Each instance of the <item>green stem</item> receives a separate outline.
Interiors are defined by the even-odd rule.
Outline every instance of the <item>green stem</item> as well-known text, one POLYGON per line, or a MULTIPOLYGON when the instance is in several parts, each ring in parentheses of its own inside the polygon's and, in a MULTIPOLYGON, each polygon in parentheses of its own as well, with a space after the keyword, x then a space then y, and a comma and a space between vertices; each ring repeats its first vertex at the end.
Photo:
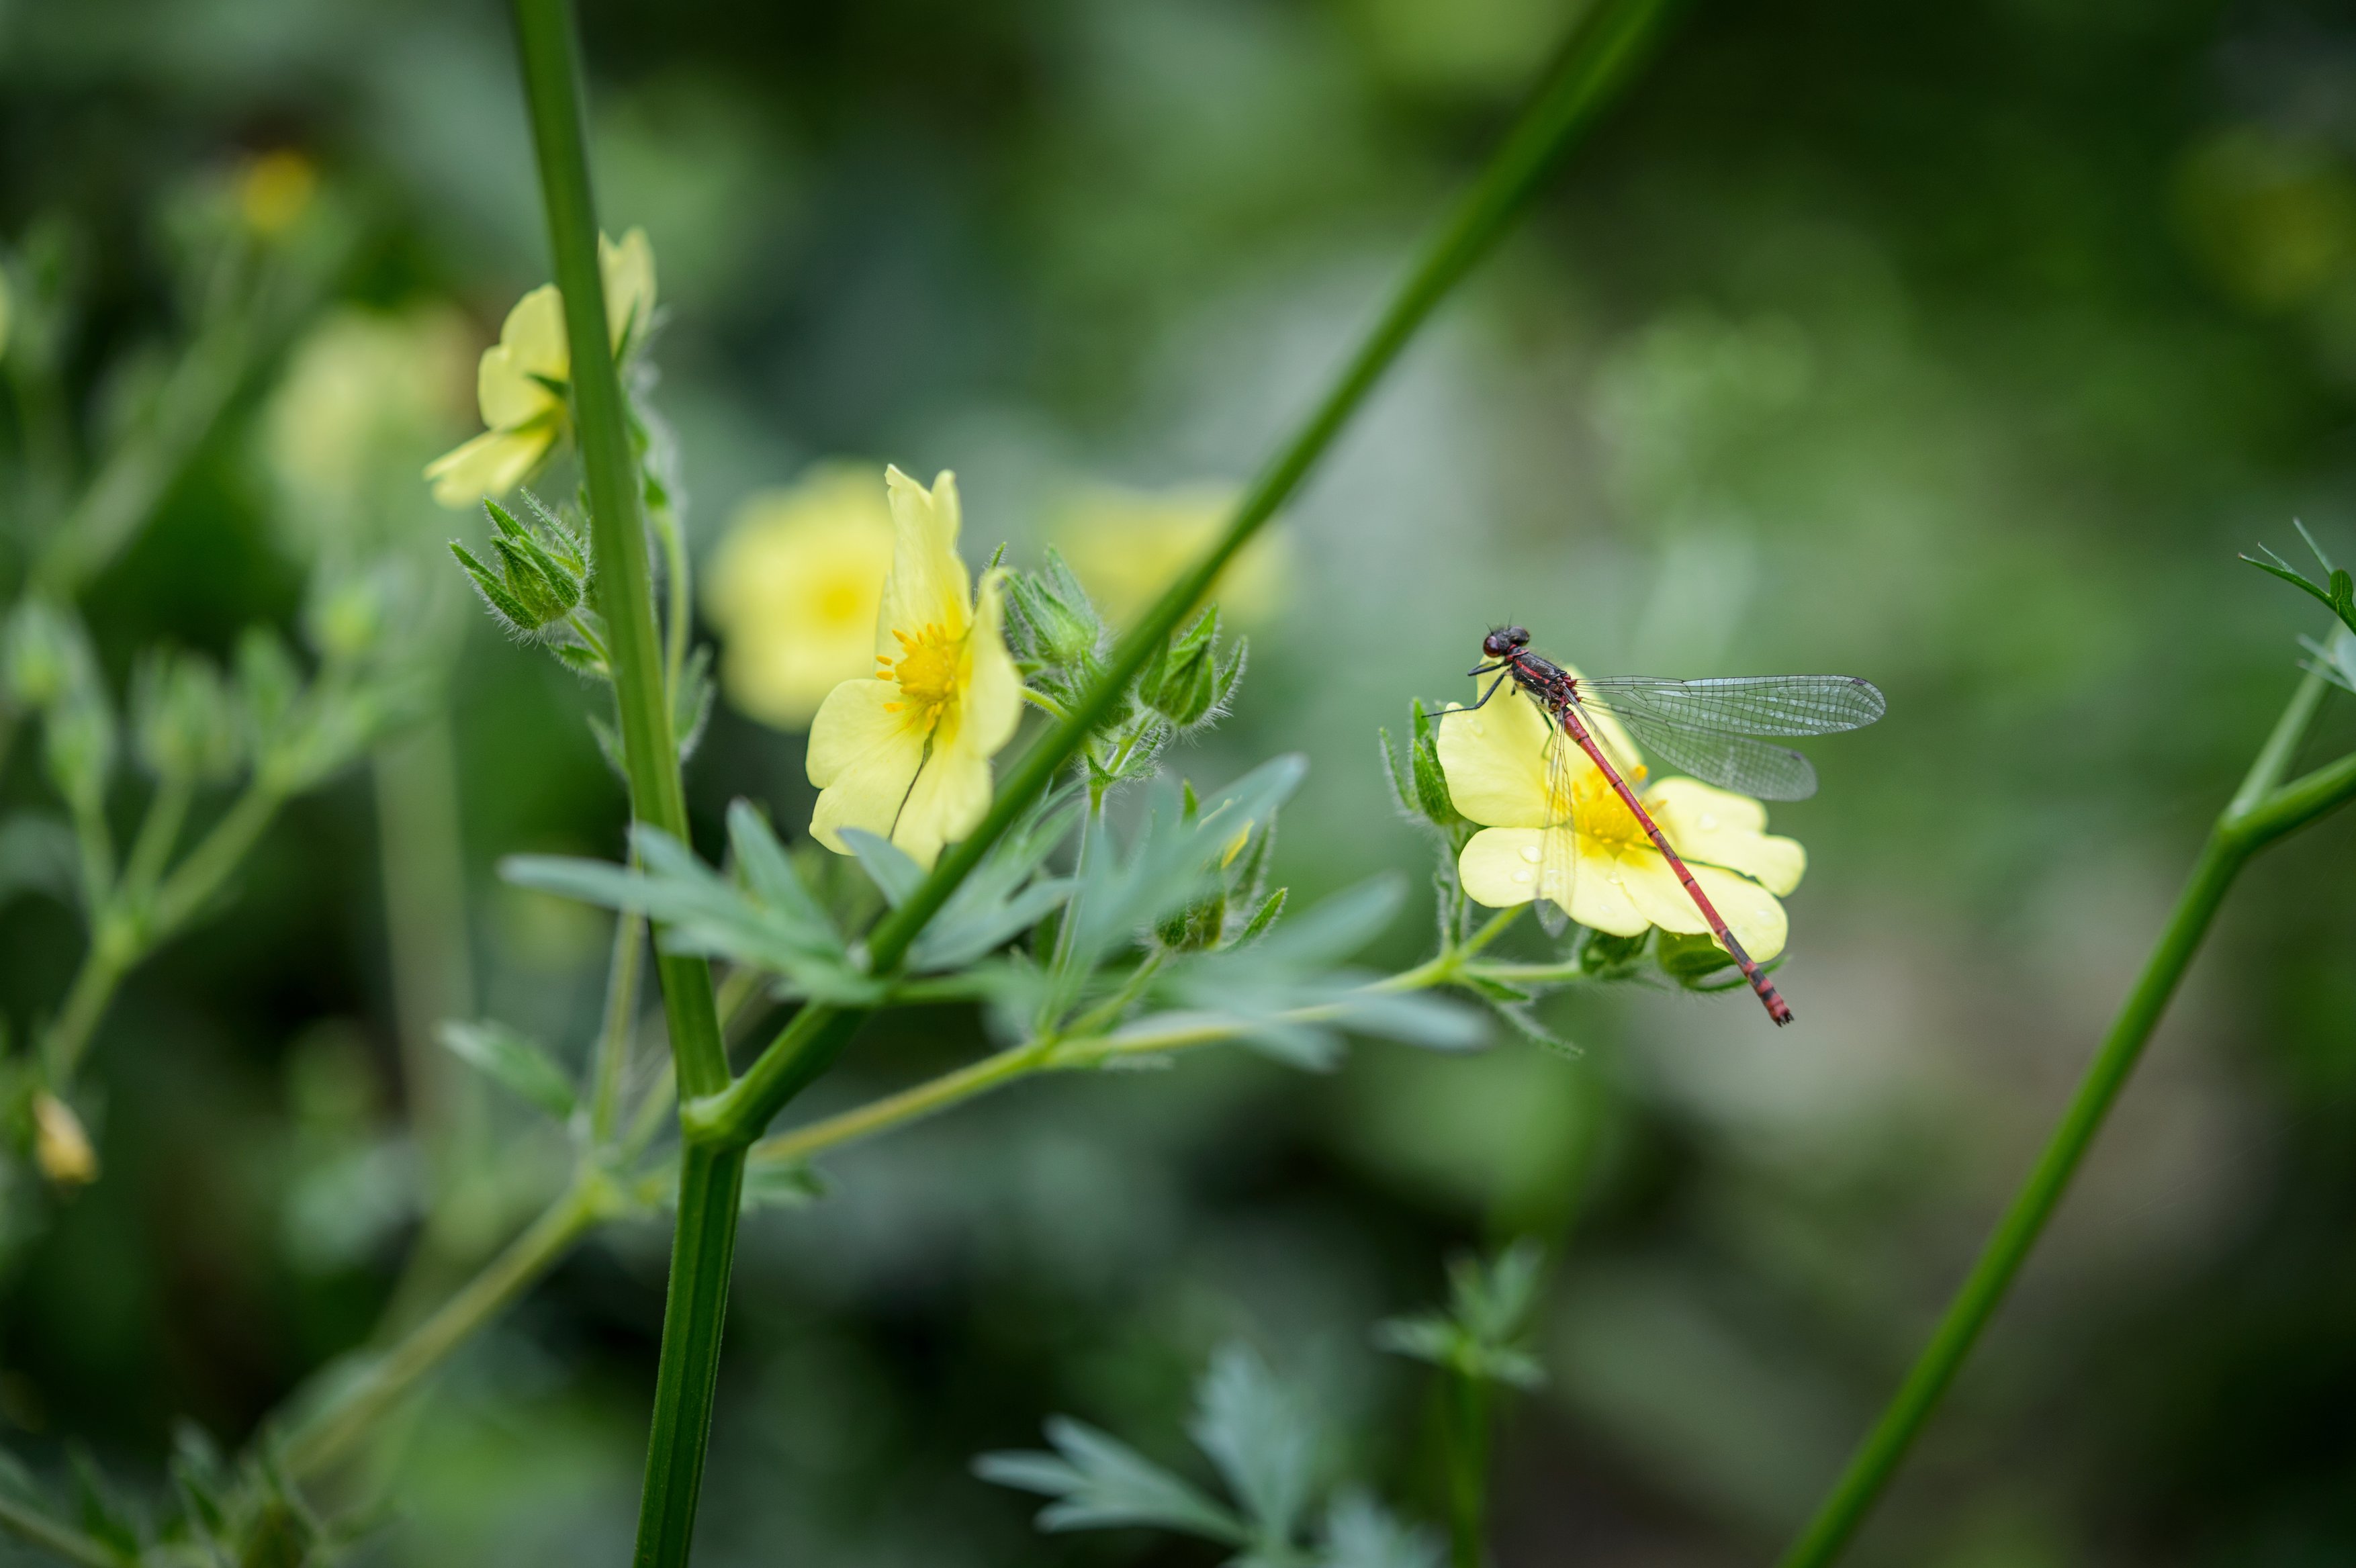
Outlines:
POLYGON ((96 1539, 55 1520, 45 1513, 16 1499, 0 1494, 0 1531, 66 1562, 92 1568, 122 1568, 123 1560, 116 1552, 96 1539))
POLYGON ((2296 753, 2322 696, 2322 678, 2311 673, 2293 699, 2206 844, 2165 928, 2050 1139, 1898 1391, 1804 1532, 1781 1560, 1781 1568, 1822 1568, 1842 1552, 1944 1397, 2045 1227, 2127 1079, 2238 872, 2256 851, 2356 797, 2356 755, 2343 759, 2284 786, 2276 783, 2296 753))
POLYGON ((126 862, 123 883, 125 895, 134 903, 144 899, 158 881, 183 827, 193 793, 189 779, 167 774, 158 780, 126 862))
POLYGON ((257 780, 241 795, 158 888, 149 931, 150 947, 175 933, 215 895, 251 851, 285 798, 278 786, 257 780))
POLYGON ((1486 1386, 1482 1380, 1452 1369, 1444 1373, 1446 1402, 1451 1568, 1481 1568, 1485 1559, 1485 1520, 1489 1437, 1486 1386))
POLYGON ((691 1142, 682 1144, 676 1230, 667 1290, 663 1337, 634 1561, 639 1568, 686 1563, 708 1443, 746 1155, 745 1148, 691 1142))
POLYGON ((375 747, 370 759, 393 1005, 411 1129, 426 1157, 435 1210, 469 1163, 479 1137, 480 1101, 473 1074, 455 1072, 434 1031, 442 1020, 472 1017, 475 1008, 457 781, 448 717, 435 712, 375 747))
POLYGON ((387 1413, 429 1371, 521 1295, 608 1212, 613 1201, 601 1178, 585 1176, 578 1179, 488 1265, 387 1351, 369 1358, 358 1371, 335 1381, 330 1393, 285 1429, 276 1446, 277 1458, 289 1475, 299 1478, 315 1476, 348 1452, 353 1443, 387 1413))
MULTIPOLYGON (((923 884, 873 931, 868 943, 871 965, 879 973, 894 969, 926 923, 1083 745, 1181 620, 1205 595, 1229 560, 1293 494, 1438 304, 1497 241, 1553 164, 1634 73, 1667 5, 1667 0, 1613 0, 1589 12, 1501 147, 1431 240, 1324 398, 1255 482, 1218 539, 1117 645, 1101 677, 1010 771, 982 822, 968 837, 944 853, 923 884)), ((811 1006, 801 1012, 727 1092, 700 1104, 691 1094, 682 1104, 682 1123, 691 1136, 749 1142, 817 1070, 838 1054, 861 1017, 811 1006)))
MULTIPOLYGON (((597 609, 603 620, 635 816, 684 842, 691 841, 649 576, 640 475, 608 336, 573 15, 566 0, 513 0, 520 63, 570 348, 572 397, 591 516, 597 609)), ((635 1562, 673 1568, 687 1562, 706 1444, 743 1168, 743 1149, 689 1145, 681 1152, 680 1199, 635 1562)), ((681 1102, 725 1090, 730 1075, 707 960, 658 951, 657 961, 681 1102)))

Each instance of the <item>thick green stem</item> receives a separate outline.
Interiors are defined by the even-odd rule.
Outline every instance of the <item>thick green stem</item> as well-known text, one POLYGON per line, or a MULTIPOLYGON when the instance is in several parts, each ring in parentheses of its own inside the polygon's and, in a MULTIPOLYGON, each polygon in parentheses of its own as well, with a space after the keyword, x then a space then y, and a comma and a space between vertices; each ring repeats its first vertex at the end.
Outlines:
MULTIPOLYGON (((867 942, 872 966, 879 973, 894 970, 925 924, 1082 746, 1180 622, 1206 594, 1225 566, 1293 494, 1440 301, 1503 235, 1548 169, 1634 73, 1667 5, 1667 0, 1610 0, 1587 16, 1498 151, 1435 234, 1325 396, 1251 486, 1216 543, 1166 592, 1114 648, 1103 675, 1009 772, 983 821, 968 837, 944 853, 923 885, 874 929, 867 942)), ((831 1061, 861 1018, 811 1007, 803 1011, 726 1093, 699 1105, 690 1091, 681 1113, 691 1135, 749 1142, 809 1076, 809 1063, 831 1061)))
POLYGON ((580 1179, 481 1272, 400 1340, 334 1385, 333 1392, 301 1415, 282 1435, 275 1451, 287 1474, 298 1478, 314 1476, 348 1452, 353 1443, 461 1344, 512 1303, 605 1215, 609 1196, 600 1177, 580 1179))
POLYGON ((667 1293, 663 1338, 634 1562, 640 1568, 686 1563, 707 1448, 746 1155, 744 1148, 689 1142, 682 1146, 676 1230, 667 1293))
POLYGON ((2033 1248, 2134 1068, 2237 873, 2259 848, 2320 818, 2356 795, 2356 756, 2346 758, 2283 786, 2277 781, 2295 755, 2324 692, 2321 677, 2310 674, 2293 699, 2205 846, 2160 937, 2074 1093, 2063 1116, 1903 1382, 1804 1532, 1781 1560, 1781 1568, 1822 1568, 1841 1553, 1937 1407, 2033 1248))
MULTIPOLYGON (((689 838, 682 783, 670 718, 667 669, 652 595, 640 475, 609 340, 573 17, 567 0, 513 0, 519 56, 570 347, 572 403, 585 478, 595 562, 595 603, 607 628, 605 643, 635 816, 684 842, 689 838)), ((691 1145, 682 1150, 679 1209, 636 1557, 640 1564, 682 1565, 687 1560, 701 1471, 733 1248, 744 1154, 691 1145)), ((656 959, 681 1099, 721 1093, 731 1081, 707 961, 659 952, 656 959)))

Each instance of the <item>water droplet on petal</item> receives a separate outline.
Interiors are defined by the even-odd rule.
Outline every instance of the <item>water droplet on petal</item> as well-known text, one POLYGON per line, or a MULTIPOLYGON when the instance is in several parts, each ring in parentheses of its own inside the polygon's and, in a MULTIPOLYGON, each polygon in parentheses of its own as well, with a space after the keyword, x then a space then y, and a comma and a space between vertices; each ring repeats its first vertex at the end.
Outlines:
POLYGON ((1529 885, 1533 880, 1533 874, 1526 870, 1516 870, 1513 876, 1513 881, 1518 885, 1529 885))
POLYGON ((1520 853, 1525 860, 1535 863, 1540 860, 1542 857, 1540 848, 1535 845, 1529 845, 1524 847, 1520 853))
POLYGON ((1719 827, 1719 821, 1715 815, 1705 813, 1697 820, 1697 826, 1704 830, 1712 830, 1719 827))
POLYGON ((1483 720, 1475 720, 1471 721, 1471 730, 1474 735, 1479 736, 1485 733, 1484 724, 1483 720))
POLYGON ((1607 880, 1613 885, 1622 885, 1624 880, 1622 873, 1617 868, 1608 872, 1607 880))

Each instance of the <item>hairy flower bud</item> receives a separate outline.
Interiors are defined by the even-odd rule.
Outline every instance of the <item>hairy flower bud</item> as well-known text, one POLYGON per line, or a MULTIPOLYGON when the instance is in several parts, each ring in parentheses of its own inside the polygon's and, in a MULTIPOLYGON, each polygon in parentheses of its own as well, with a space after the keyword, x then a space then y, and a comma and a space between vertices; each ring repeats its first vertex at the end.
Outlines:
POLYGON ((487 566, 455 540, 449 547, 494 614, 519 635, 532 635, 565 621, 586 597, 591 571, 586 546, 527 493, 525 498, 536 518, 530 527, 494 501, 483 503, 496 530, 488 544, 498 567, 487 566))
POLYGON ((1173 638, 1162 656, 1141 680, 1140 696, 1146 705, 1183 731, 1215 716, 1231 695, 1241 676, 1243 644, 1237 643, 1223 661, 1216 645, 1220 612, 1214 605, 1173 638))

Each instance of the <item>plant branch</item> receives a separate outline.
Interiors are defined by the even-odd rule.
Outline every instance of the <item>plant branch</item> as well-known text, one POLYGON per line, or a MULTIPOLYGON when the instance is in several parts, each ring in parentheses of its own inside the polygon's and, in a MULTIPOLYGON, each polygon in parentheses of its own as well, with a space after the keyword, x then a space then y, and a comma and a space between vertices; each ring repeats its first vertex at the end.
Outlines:
MULTIPOLYGON (((873 930, 867 942, 872 966, 879 974, 894 969, 926 923, 1082 746, 1180 622, 1208 592, 1224 567, 1295 492, 1437 305, 1496 243, 1550 167, 1634 74, 1667 7, 1666 0, 1613 0, 1588 13, 1497 152, 1430 240, 1329 390, 1257 479, 1216 541, 1115 646, 1100 677, 1023 755, 1001 784, 988 815, 966 839, 946 851, 921 886, 873 930)), ((702 1103, 683 1096, 682 1125, 691 1137, 750 1141, 796 1093, 840 1053, 861 1018, 813 1006, 803 1010, 727 1092, 702 1103)))
POLYGON ((275 1447, 279 1463, 295 1478, 315 1476, 341 1457, 365 1431, 386 1413, 429 1371, 519 1297, 616 1206, 616 1199, 602 1176, 584 1172, 491 1263, 390 1349, 369 1358, 284 1430, 275 1447))
POLYGON ((2162 933, 2043 1150, 1900 1388, 1802 1535, 1781 1560, 1781 1568, 1824 1568, 1844 1550, 1942 1400, 2040 1235, 2135 1066, 2239 871, 2260 848, 2316 821, 2356 795, 2356 756, 2346 757, 2282 787, 2276 784, 2297 752, 2322 696, 2322 677, 2310 672, 2264 745, 2247 778, 2212 831, 2162 933))

